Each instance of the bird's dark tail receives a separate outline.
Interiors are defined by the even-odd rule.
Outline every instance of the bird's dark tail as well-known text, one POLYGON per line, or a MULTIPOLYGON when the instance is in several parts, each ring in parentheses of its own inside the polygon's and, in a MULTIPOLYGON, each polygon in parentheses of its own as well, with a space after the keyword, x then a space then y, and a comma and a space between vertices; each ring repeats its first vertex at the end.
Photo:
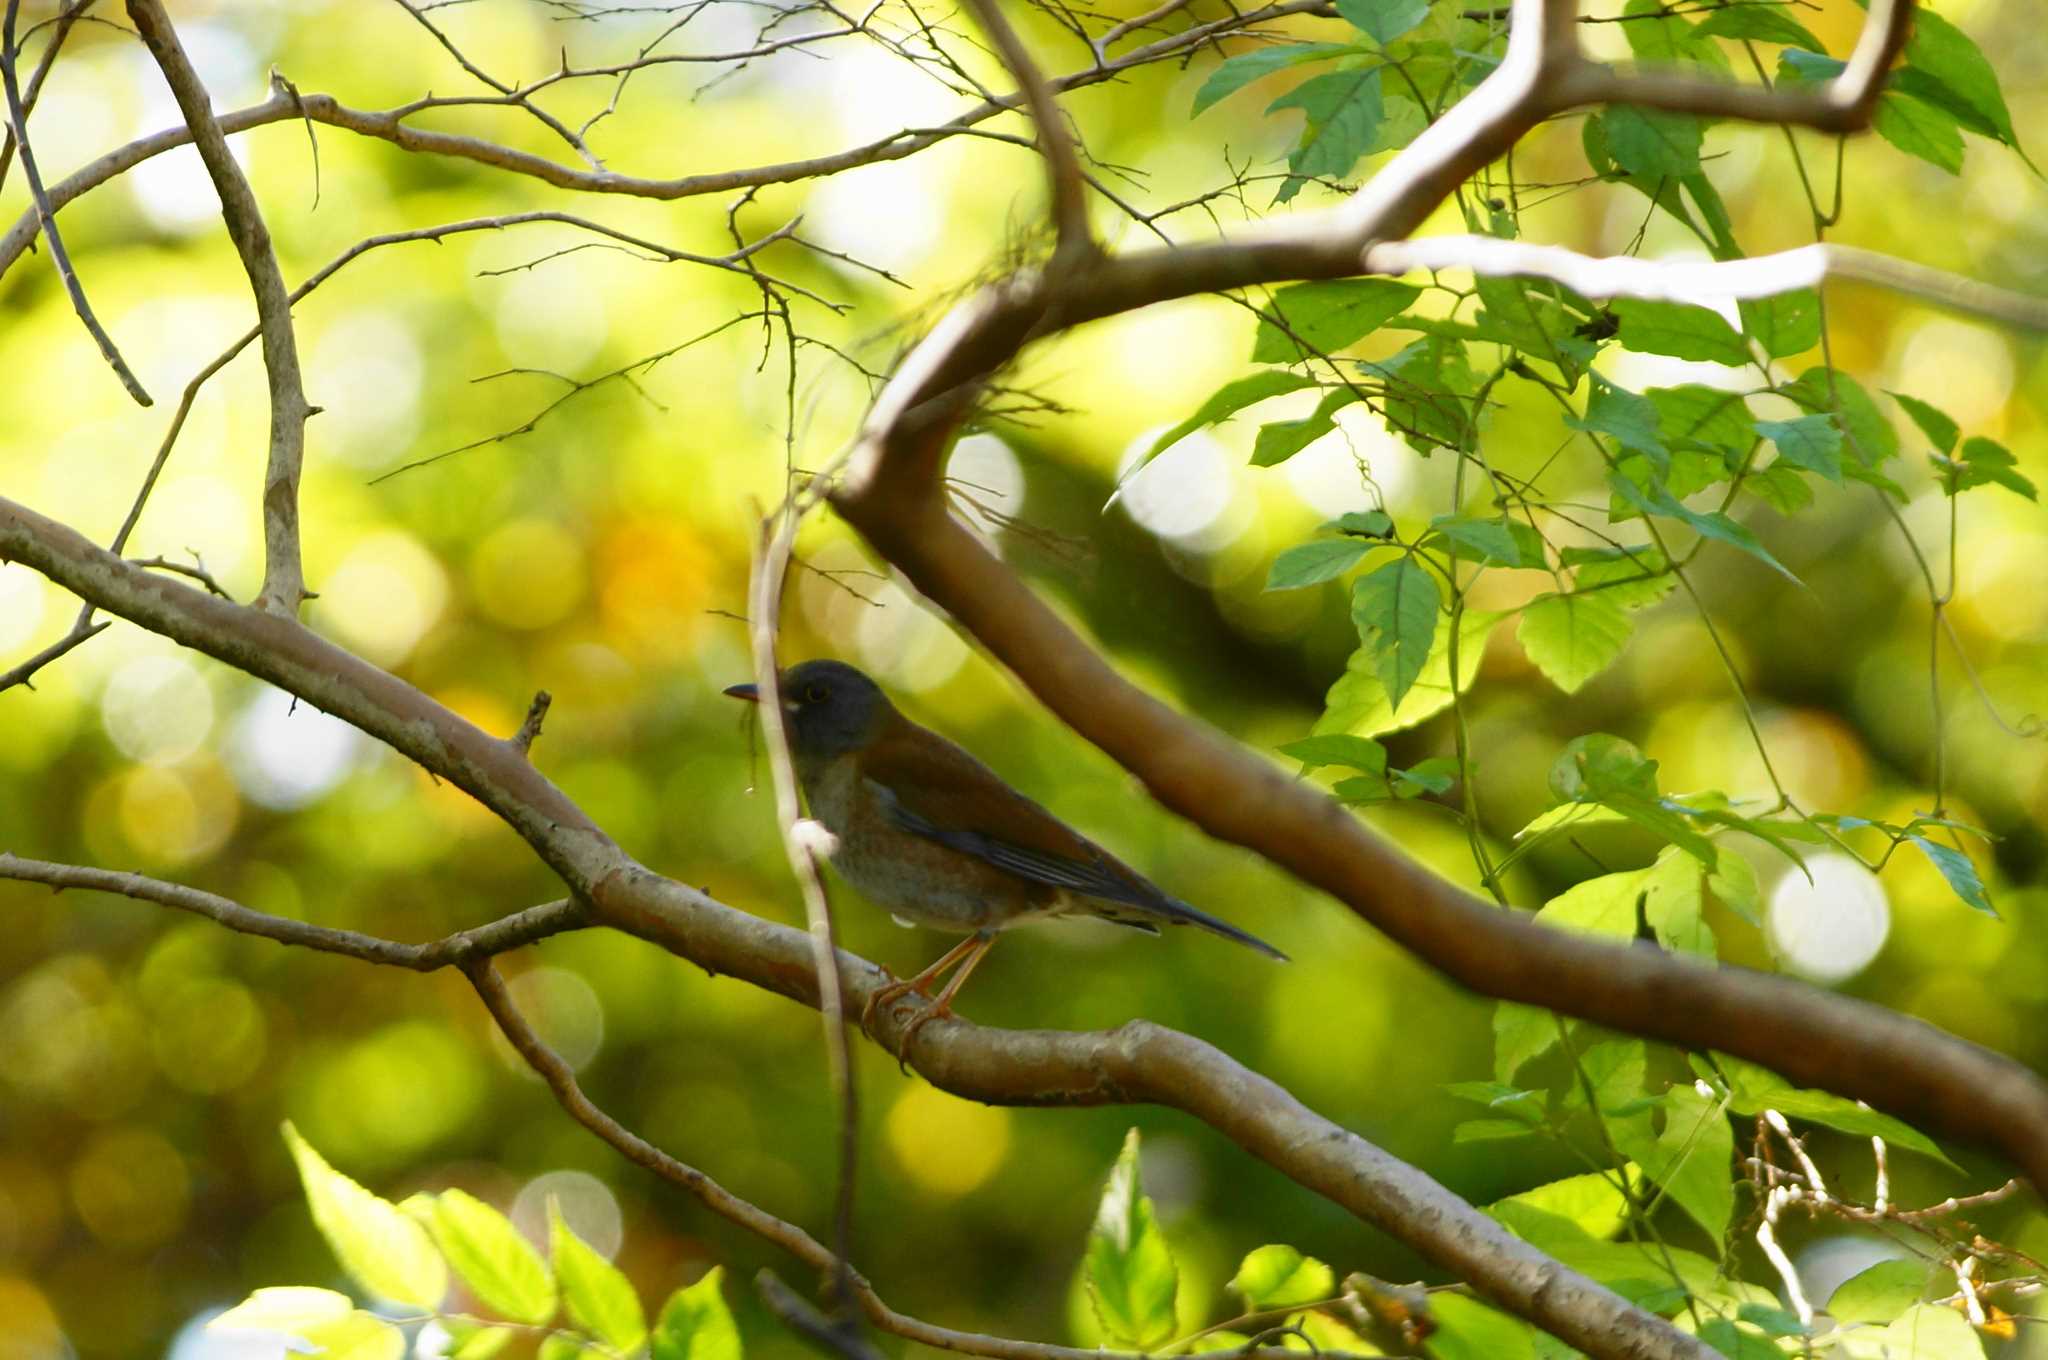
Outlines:
POLYGON ((1218 918, 1203 912, 1177 899, 1165 898, 1163 904, 1152 908, 1160 918, 1171 924, 1190 924, 1249 947, 1277 961, 1290 962, 1289 956, 1258 938, 1218 918))

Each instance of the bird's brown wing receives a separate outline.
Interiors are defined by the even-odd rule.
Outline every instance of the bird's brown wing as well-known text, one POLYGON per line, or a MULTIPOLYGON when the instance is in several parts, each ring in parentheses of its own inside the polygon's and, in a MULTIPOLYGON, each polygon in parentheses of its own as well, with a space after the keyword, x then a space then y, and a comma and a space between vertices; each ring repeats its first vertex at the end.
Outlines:
POLYGON ((1173 901, 1141 876, 1067 826, 1041 806, 1009 787, 998 775, 954 743, 902 720, 885 731, 860 754, 861 775, 873 785, 892 824, 1027 880, 1088 896, 1160 910, 1173 901))
POLYGON ((954 743, 898 717, 861 754, 861 774, 875 789, 884 814, 898 828, 975 858, 1026 881, 1061 889, 1088 901, 1094 915, 1153 933, 1162 924, 1192 924, 1284 961, 1286 956, 1261 940, 1164 893, 1144 877, 1009 786, 991 770, 954 743))

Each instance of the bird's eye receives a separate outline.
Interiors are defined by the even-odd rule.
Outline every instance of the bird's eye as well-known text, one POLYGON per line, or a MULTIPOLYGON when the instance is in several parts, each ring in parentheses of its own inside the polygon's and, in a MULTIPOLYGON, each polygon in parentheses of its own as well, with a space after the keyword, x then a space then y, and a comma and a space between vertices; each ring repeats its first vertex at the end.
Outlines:
POLYGON ((827 697, 827 692, 823 686, 813 683, 805 688, 802 695, 803 701, 807 703, 822 703, 827 697))

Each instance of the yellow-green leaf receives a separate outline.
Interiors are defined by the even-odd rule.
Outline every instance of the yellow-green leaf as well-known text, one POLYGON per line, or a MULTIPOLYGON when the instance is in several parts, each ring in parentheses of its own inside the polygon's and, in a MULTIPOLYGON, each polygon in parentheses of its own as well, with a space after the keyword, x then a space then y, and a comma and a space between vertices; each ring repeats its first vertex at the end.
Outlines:
POLYGON ((210 1320, 207 1327, 220 1330, 262 1330, 302 1335, 306 1329, 335 1321, 354 1312, 354 1301, 337 1291, 311 1287, 270 1287, 255 1290, 244 1302, 210 1320))
POLYGON ((1156 1222, 1152 1204, 1142 1193, 1139 1176, 1139 1133, 1131 1128, 1109 1177, 1087 1245, 1084 1271, 1089 1295, 1110 1345, 1145 1350, 1159 1345, 1174 1335, 1178 1272, 1169 1247, 1156 1222))
POLYGON ((1268 1311, 1302 1305, 1333 1297, 1335 1281, 1333 1272, 1328 1265, 1284 1244, 1271 1244, 1255 1249, 1244 1258, 1230 1286, 1243 1297, 1248 1307, 1256 1311, 1268 1311))
POLYGON ((671 1295, 663 1309, 652 1338, 652 1360, 742 1360, 742 1348, 737 1325, 722 1295, 723 1268, 715 1266, 694 1284, 671 1295))
POLYGON ((558 1202, 549 1200, 551 1251, 563 1301, 573 1322, 615 1350, 629 1353, 647 1338, 645 1314, 637 1296, 625 1275, 571 1230, 562 1217, 558 1202))
POLYGON ((376 1297, 430 1311, 438 1308, 447 1291, 447 1267, 425 1228, 398 1208, 337 1171, 287 1122, 282 1130, 296 1162, 314 1221, 341 1265, 363 1290, 376 1297))
POLYGON ((500 1211, 458 1189, 449 1189, 433 1200, 428 1224, 451 1266, 484 1304, 508 1320, 534 1326, 547 1324, 555 1315, 557 1300, 554 1280, 545 1261, 500 1211))

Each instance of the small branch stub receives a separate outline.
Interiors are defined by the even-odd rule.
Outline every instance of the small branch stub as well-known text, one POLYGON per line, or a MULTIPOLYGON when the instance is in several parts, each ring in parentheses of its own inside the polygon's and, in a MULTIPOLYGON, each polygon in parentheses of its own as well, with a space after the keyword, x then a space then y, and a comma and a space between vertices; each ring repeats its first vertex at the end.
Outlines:
POLYGON ((529 755, 534 742, 540 735, 545 718, 551 706, 552 698, 550 691, 540 690, 536 694, 520 727, 510 740, 510 744, 523 755, 529 755))

